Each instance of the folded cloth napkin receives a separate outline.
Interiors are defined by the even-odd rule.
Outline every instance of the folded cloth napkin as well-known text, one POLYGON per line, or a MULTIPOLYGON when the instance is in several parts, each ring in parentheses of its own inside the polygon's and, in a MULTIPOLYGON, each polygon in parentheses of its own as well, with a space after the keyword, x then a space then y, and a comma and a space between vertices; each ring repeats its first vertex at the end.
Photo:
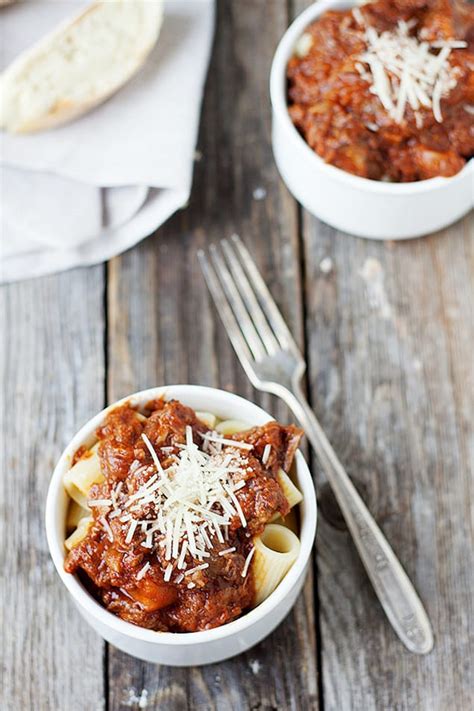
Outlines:
MULTIPOLYGON (((0 271, 0 281, 12 281, 59 271, 77 266, 98 263, 120 253, 151 233, 175 211, 186 204, 190 193, 201 100, 212 41, 214 21, 214 0, 172 0, 166 2, 162 29, 156 46, 137 75, 104 104, 70 124, 46 132, 28 135, 0 135, 0 151, 2 206, 0 217, 2 265, 0 271)), ((83 0, 28 0, 1 10, 0 37, 2 48, 2 69, 23 50, 88 3, 83 0)))

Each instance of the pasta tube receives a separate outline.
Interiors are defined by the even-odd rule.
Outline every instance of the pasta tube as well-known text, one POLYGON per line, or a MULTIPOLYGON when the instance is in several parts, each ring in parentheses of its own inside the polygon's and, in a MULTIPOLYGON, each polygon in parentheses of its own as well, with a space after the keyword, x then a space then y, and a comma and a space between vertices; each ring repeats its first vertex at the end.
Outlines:
POLYGON ((296 512, 296 509, 292 509, 284 518, 278 513, 271 519, 270 523, 274 523, 288 528, 292 531, 297 535, 299 531, 298 520, 296 512))
POLYGON ((67 550, 70 550, 79 544, 86 536, 88 532, 89 527, 93 521, 92 516, 86 516, 81 518, 76 529, 73 532, 65 541, 65 546, 67 550))
POLYGON ((93 484, 97 483, 101 483, 104 479, 100 469, 100 461, 98 455, 98 443, 91 448, 89 456, 79 459, 69 471, 64 475, 64 485, 70 497, 82 507, 87 509, 88 493, 93 484))
POLYGON ((299 539, 290 529, 278 524, 267 524, 261 536, 254 539, 255 552, 253 563, 253 572, 255 584, 255 604, 258 605, 272 593, 294 563, 299 553, 300 545, 299 539))
POLYGON ((287 500, 290 507, 291 508, 298 504, 303 500, 303 496, 299 490, 295 485, 287 474, 280 468, 277 474, 277 480, 287 500))
POLYGON ((196 411, 196 417, 205 424, 212 430, 214 429, 217 421, 217 417, 213 414, 208 412, 200 411, 202 412, 196 411))
POLYGON ((83 507, 75 501, 71 499, 68 511, 66 521, 66 529, 68 532, 71 531, 78 526, 81 520, 85 517, 90 515, 90 510, 88 507, 87 509, 83 507))
POLYGON ((248 423, 234 419, 230 419, 221 421, 215 428, 218 433, 225 436, 234 434, 243 431, 250 429, 251 427, 248 423))

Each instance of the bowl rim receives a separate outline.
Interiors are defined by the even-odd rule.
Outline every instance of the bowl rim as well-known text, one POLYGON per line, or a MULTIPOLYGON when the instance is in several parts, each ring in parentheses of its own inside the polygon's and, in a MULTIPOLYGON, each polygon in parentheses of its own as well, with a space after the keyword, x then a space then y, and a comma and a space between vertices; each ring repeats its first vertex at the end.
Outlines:
POLYGON ((274 419, 266 411, 243 397, 212 387, 180 384, 149 388, 126 396, 106 407, 86 422, 74 436, 61 454, 50 481, 46 501, 45 522, 48 547, 57 572, 74 600, 84 612, 102 626, 122 635, 143 642, 159 645, 185 646, 212 642, 234 636, 266 617, 286 598, 304 573, 313 548, 317 522, 317 508, 315 484, 303 455, 298 449, 295 458, 298 483, 302 490, 305 512, 301 522, 299 555, 293 566, 275 590, 259 605, 235 620, 213 629, 186 633, 160 632, 143 628, 125 621, 108 611, 89 593, 76 576, 64 571, 64 538, 60 530, 65 526, 59 511, 59 500, 65 493, 62 482, 64 473, 69 467, 73 455, 81 444, 89 444, 98 426, 110 410, 126 402, 139 405, 159 396, 177 398, 202 397, 204 402, 220 400, 222 404, 221 410, 232 412, 234 418, 238 420, 239 410, 252 411, 257 425, 274 419))
POLYGON ((310 23, 328 9, 346 9, 357 4, 354 0, 317 0, 296 17, 280 39, 272 61, 270 76, 270 97, 274 119, 280 120, 280 125, 284 127, 289 139, 297 146, 305 160, 312 162, 313 166, 326 173, 328 177, 341 181, 354 188, 374 193, 396 195, 409 195, 441 190, 456 181, 460 182, 469 177, 469 173, 474 173, 474 157, 468 160, 462 170, 450 177, 439 176, 423 180, 404 183, 392 183, 373 180, 352 174, 326 162, 310 147, 295 127, 289 115, 286 94, 286 67, 298 39, 310 23))

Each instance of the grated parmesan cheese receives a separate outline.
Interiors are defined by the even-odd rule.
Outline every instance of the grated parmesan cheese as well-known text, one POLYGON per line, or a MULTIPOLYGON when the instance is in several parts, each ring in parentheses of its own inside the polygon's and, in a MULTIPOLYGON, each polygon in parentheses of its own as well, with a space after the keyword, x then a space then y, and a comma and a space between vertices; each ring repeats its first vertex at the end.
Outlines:
POLYGON ((137 581, 138 580, 141 580, 145 575, 148 570, 150 569, 150 562, 147 562, 139 571, 136 576, 137 581))
POLYGON ((227 445, 247 450, 249 451, 253 449, 253 445, 248 443, 230 439, 220 437, 216 434, 211 433, 207 433, 201 435, 203 439, 216 443, 223 445, 227 445))
POLYGON ((161 475, 163 472, 160 461, 150 441, 147 436, 143 433, 141 434, 142 438, 150 453, 157 470, 161 475))
POLYGON ((461 40, 452 39, 429 42, 422 41, 409 33, 413 26, 412 22, 399 21, 396 29, 379 33, 365 22, 364 14, 357 8, 353 14, 359 26, 364 28, 364 34, 367 50, 358 57, 355 67, 361 76, 371 84, 370 91, 377 96, 383 106, 395 122, 399 124, 404 120, 407 108, 412 107, 418 128, 422 126, 422 116, 417 112, 422 107, 431 110, 435 120, 440 124, 443 120, 441 109, 441 100, 447 96, 457 84, 458 72, 457 68, 451 66, 448 60, 452 50, 467 48, 467 43, 461 40))
MULTIPOLYGON (((198 563, 210 557, 209 550, 213 548, 216 539, 222 544, 227 538, 231 520, 238 516, 243 527, 248 525, 235 492, 247 484, 242 477, 248 466, 248 460, 238 450, 249 450, 254 447, 246 443, 220 437, 212 431, 203 435, 204 444, 201 449, 194 441, 192 427, 186 427, 186 443, 175 447, 171 455, 166 447, 167 469, 161 465, 159 455, 146 435, 141 435, 153 461, 152 466, 133 463, 130 472, 134 474, 147 472, 151 475, 137 490, 129 494, 117 487, 111 494, 112 499, 96 500, 95 505, 114 505, 112 515, 128 526, 124 542, 129 545, 138 534, 138 544, 149 551, 156 550, 164 564, 164 581, 169 582, 176 568, 176 579, 182 580, 184 576, 207 568, 209 564, 203 562, 188 569, 186 560, 188 555, 198 563), (121 493, 119 507, 118 498, 121 493)), ((100 517, 100 521, 112 542, 114 536, 106 517, 100 517)), ((140 580, 149 568, 147 563, 136 575, 140 580)), ((231 553, 235 548, 226 550, 231 553)))
POLYGON ((125 539, 125 543, 128 544, 132 541, 133 536, 138 524, 138 522, 136 519, 132 519, 125 539))
POLYGON ((249 567, 254 554, 255 554, 255 547, 253 547, 247 556, 247 557, 244 564, 244 567, 241 574, 242 577, 245 578, 248 572, 249 567))
POLYGON ((196 566, 191 569, 187 570, 184 574, 186 576, 190 575, 200 570, 203 570, 209 567, 209 563, 205 563, 198 566, 196 566))
POLYGON ((90 508, 97 507, 109 507, 113 504, 111 499, 93 499, 88 501, 87 503, 90 508))
POLYGON ((108 538, 110 542, 114 542, 114 538, 112 530, 109 523, 105 517, 103 516, 102 516, 98 519, 101 524, 106 532, 108 538))
POLYGON ((270 444, 266 444, 263 452, 262 459, 263 460, 261 460, 264 465, 267 464, 271 450, 271 446, 270 444))

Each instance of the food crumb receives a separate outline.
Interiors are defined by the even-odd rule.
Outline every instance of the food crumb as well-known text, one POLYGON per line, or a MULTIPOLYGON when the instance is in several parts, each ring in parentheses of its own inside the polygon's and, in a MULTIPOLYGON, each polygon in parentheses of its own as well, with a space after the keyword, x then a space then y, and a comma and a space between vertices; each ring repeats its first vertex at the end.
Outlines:
POLYGON ((333 269, 333 262, 331 258, 330 257, 326 257, 321 260, 321 261, 319 265, 320 271, 324 274, 329 274, 333 269))
POLYGON ((147 702, 148 692, 146 689, 143 689, 138 703, 139 708, 144 708, 147 706, 147 702))
POLYGON ((362 267, 359 271, 359 274, 365 282, 369 305, 372 309, 378 312, 383 319, 390 319, 392 315, 392 309, 387 297, 384 284, 384 271, 381 264, 377 259, 369 257, 365 261, 362 267))
POLYGON ((129 707, 136 706, 140 709, 146 708, 148 705, 148 692, 144 687, 139 696, 136 689, 133 687, 128 690, 128 699, 124 703, 124 705, 129 707))
POLYGON ((256 187, 253 192, 253 196, 254 200, 260 201, 265 199, 267 195, 267 192, 265 188, 261 187, 256 187))
POLYGON ((258 675, 261 668, 261 663, 257 660, 251 660, 249 663, 251 670, 254 675, 258 675))

